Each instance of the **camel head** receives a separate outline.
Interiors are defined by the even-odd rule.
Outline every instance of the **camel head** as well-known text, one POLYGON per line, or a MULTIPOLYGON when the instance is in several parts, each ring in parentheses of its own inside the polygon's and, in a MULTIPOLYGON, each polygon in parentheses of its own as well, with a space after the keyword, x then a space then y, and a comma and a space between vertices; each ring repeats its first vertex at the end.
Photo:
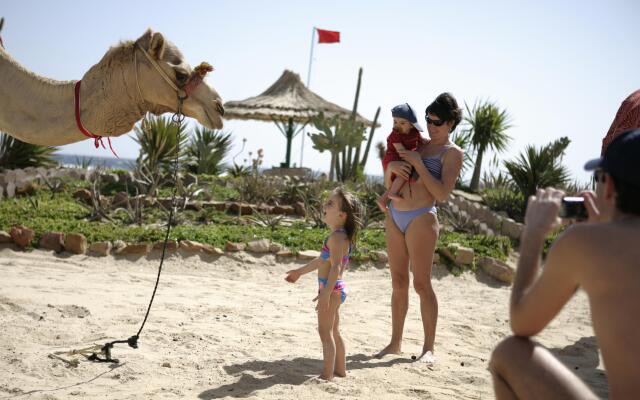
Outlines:
MULTIPOLYGON (((164 38, 162 34, 149 29, 135 42, 135 46, 141 47, 153 59, 166 75, 170 79, 181 89, 195 73, 191 66, 186 63, 182 54, 174 44, 164 38)), ((167 112, 176 112, 178 103, 176 90, 170 85, 147 57, 139 49, 136 57, 138 64, 136 68, 137 78, 142 96, 149 105, 150 111, 158 115, 167 112)), ((203 81, 189 95, 183 102, 183 113, 187 116, 194 118, 203 125, 211 129, 219 129, 223 126, 222 119, 224 112, 222 100, 217 92, 203 81)))

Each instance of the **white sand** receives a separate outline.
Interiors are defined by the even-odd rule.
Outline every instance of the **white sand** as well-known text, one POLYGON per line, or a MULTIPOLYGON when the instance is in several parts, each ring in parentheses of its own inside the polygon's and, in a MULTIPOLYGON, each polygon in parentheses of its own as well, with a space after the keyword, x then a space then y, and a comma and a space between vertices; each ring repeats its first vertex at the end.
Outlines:
MULTIPOLYGON (((341 309, 342 331, 347 347, 348 376, 329 383, 318 381, 322 356, 312 300, 317 289, 315 275, 304 276, 295 286, 284 282, 284 271, 302 264, 295 261, 279 263, 270 255, 257 258, 244 254, 216 258, 172 256, 166 263, 155 302, 137 350, 118 344, 112 354, 122 362, 118 366, 82 361, 77 368, 69 368, 62 362, 47 357, 53 351, 77 349, 131 336, 137 332, 150 297, 158 265, 157 255, 139 260, 60 255, 42 251, 16 252, 6 247, 0 250, 0 398, 59 399, 88 398, 139 399, 189 398, 320 399, 332 394, 341 399, 493 399, 491 378, 486 366, 493 346, 509 333, 507 320, 508 288, 480 273, 454 277, 441 267, 434 268, 434 284, 440 307, 436 343, 437 364, 433 367, 411 362, 411 355, 418 355, 423 343, 417 296, 412 292, 402 355, 376 360, 370 357, 387 344, 390 334, 390 278, 388 269, 369 266, 353 267, 345 277, 352 293, 341 309)), ((607 393, 606 381, 593 334, 586 297, 581 292, 539 338, 604 397, 607 393)))

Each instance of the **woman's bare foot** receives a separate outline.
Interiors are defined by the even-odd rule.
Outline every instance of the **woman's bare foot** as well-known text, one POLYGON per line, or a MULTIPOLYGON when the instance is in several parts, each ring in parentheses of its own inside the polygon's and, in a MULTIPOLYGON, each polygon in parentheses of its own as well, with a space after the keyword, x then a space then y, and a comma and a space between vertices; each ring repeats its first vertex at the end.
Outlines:
POLYGON ((336 370, 335 372, 334 370, 334 376, 339 377, 341 377, 342 378, 347 376, 346 371, 340 371, 336 370))
POLYGON ((318 376, 319 379, 327 381, 332 381, 333 379, 333 375, 329 376, 324 376, 326 375, 322 374, 318 376))
POLYGON ((396 345, 390 344, 387 346, 375 355, 374 356, 374 357, 379 359, 389 354, 401 354, 401 350, 399 345, 396 345))
POLYGON ((417 358, 416 362, 419 362, 429 364, 433 364, 436 362, 436 358, 431 350, 427 351, 425 351, 421 356, 417 358))
POLYGON ((376 202, 380 210, 385 213, 388 212, 387 204, 386 203, 386 199, 383 197, 381 197, 377 199, 376 202))

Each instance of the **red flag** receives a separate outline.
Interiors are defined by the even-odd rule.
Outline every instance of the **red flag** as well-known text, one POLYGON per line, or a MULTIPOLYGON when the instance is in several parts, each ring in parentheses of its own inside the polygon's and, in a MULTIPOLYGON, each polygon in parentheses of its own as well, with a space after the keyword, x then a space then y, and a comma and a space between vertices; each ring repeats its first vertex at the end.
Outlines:
POLYGON ((336 43, 340 42, 340 32, 336 31, 332 31, 319 29, 316 28, 319 38, 318 43, 336 43))

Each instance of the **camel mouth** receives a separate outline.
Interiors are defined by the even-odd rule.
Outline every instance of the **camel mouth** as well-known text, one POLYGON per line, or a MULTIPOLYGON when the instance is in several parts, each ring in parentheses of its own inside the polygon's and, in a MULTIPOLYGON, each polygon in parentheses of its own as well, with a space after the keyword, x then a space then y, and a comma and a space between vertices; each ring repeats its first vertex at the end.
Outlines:
POLYGON ((210 126, 213 129, 220 129, 223 127, 222 116, 224 114, 224 110, 223 107, 221 112, 220 109, 221 107, 220 102, 216 101, 216 103, 220 106, 216 108, 217 113, 213 116, 211 114, 207 108, 204 108, 205 114, 208 120, 209 120, 210 126))

